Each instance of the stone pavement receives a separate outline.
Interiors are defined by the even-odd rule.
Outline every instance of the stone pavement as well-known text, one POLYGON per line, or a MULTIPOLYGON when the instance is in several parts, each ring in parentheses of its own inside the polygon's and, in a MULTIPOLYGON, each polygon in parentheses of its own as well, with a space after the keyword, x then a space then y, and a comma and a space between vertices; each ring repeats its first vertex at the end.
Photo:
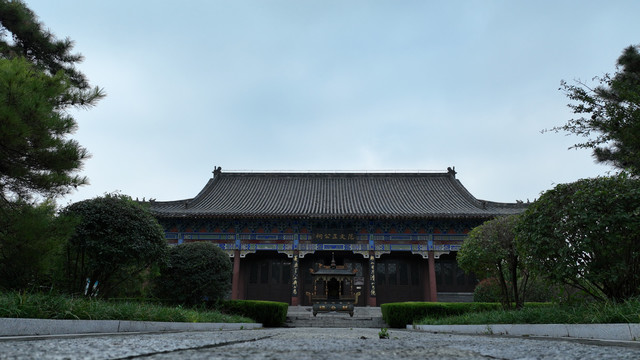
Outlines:
POLYGON ((49 337, 30 339, 0 339, 0 359, 134 359, 138 358, 153 359, 273 359, 290 360, 313 359, 426 359, 574 359, 578 360, 601 359, 640 359, 640 345, 634 342, 583 342, 552 339, 543 340, 519 337, 437 334, 414 331, 390 329, 390 339, 380 339, 376 329, 301 328, 271 328, 271 329, 140 334, 133 333, 113 335, 49 337))
MULTIPOLYGON (((0 318, 0 339, 7 336, 51 335, 62 334, 81 334, 139 332, 209 331, 250 329, 261 328, 262 324, 188 323, 120 321, 114 320, 60 320, 0 318)), ((543 336, 557 338, 568 338, 625 341, 640 341, 640 324, 568 324, 500 325, 427 325, 407 326, 409 330, 436 333, 525 336, 543 336)), ((296 306, 289 306, 286 327, 305 328, 370 328, 379 330, 388 326, 383 322, 380 307, 357 307, 353 318, 344 313, 323 313, 313 317, 310 307, 296 306)))

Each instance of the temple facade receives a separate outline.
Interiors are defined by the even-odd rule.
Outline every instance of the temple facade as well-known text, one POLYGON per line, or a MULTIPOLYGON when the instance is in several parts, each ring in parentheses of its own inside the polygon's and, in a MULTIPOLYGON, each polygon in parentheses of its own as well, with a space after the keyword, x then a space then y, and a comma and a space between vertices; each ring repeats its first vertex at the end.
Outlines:
POLYGON ((294 305, 312 305, 314 298, 324 293, 327 297, 347 294, 356 306, 378 306, 383 303, 401 301, 454 301, 461 294, 471 294, 478 280, 459 269, 456 262, 456 254, 471 229, 494 217, 522 212, 526 205, 519 203, 501 203, 479 200, 469 193, 456 177, 455 169, 437 173, 409 172, 359 173, 223 172, 217 167, 214 175, 195 198, 175 201, 150 201, 150 208, 164 228, 169 245, 205 240, 214 243, 228 253, 233 264, 232 298, 282 301, 294 305), (337 268, 345 275, 333 282, 328 278, 321 284, 313 279, 330 267, 337 268))

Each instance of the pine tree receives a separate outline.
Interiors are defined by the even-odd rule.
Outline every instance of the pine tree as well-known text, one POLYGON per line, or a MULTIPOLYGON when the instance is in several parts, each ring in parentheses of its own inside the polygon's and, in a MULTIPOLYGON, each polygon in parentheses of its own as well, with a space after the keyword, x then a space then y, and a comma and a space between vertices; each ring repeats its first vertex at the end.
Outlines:
POLYGON ((0 0, 0 196, 3 201, 0 207, 17 198, 29 199, 34 193, 49 197, 68 193, 73 188, 87 183, 86 178, 75 175, 88 155, 87 151, 75 141, 67 138, 78 126, 67 110, 72 107, 90 107, 106 95, 99 87, 91 88, 84 75, 74 67, 83 59, 80 55, 71 53, 73 44, 69 39, 59 40, 40 23, 34 13, 21 1, 0 0))
POLYGON ((608 163, 619 169, 635 174, 640 176, 640 46, 628 46, 617 60, 617 72, 612 76, 607 74, 600 78, 596 78, 600 84, 593 89, 581 81, 572 86, 562 81, 561 88, 574 103, 568 105, 574 113, 583 115, 579 118, 569 120, 565 125, 549 129, 556 132, 564 131, 588 138, 586 142, 575 144, 572 148, 586 148, 593 149, 593 154, 597 162, 608 163))

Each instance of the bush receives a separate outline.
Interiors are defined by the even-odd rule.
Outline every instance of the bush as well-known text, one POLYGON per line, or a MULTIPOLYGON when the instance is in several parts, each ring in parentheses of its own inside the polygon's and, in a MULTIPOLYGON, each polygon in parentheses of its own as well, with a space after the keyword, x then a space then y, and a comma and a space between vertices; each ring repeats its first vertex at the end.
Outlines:
POLYGON ((10 203, 0 204, 0 289, 11 290, 35 290, 43 288, 50 288, 54 280, 61 272, 64 245, 73 231, 74 223, 60 217, 56 216, 56 207, 53 201, 48 200, 37 205, 21 201, 10 203))
POLYGON ((413 324, 414 321, 427 317, 438 318, 462 314, 470 312, 478 312, 501 309, 501 304, 497 303, 444 303, 422 302, 406 302, 402 303, 389 303, 380 305, 384 321, 391 327, 398 328, 404 328, 409 324, 413 324))
POLYGON ((128 196, 116 194, 108 194, 102 197, 81 201, 68 206, 62 214, 78 222, 74 232, 69 240, 65 267, 66 271, 66 286, 71 293, 105 297, 117 296, 122 284, 130 280, 159 262, 163 262, 166 256, 167 246, 163 230, 148 209, 133 201, 128 196))
POLYGON ((502 295, 499 281, 495 278, 485 278, 477 284, 474 290, 473 299, 474 302, 500 302, 502 299, 502 295))
POLYGON ((530 283, 527 288, 526 297, 526 301, 531 302, 549 302, 560 301, 561 296, 564 291, 558 286, 553 284, 549 281, 542 278, 538 277, 530 281, 530 283))
MULTIPOLYGON (((533 279, 529 278, 525 294, 524 301, 531 302, 543 302, 558 301, 561 293, 561 289, 551 284, 543 279, 537 278, 533 279)), ((495 278, 488 278, 481 281, 476 287, 474 291, 473 302, 500 302, 503 300, 499 281, 495 278)))
POLYGON ((288 308, 288 304, 280 302, 249 300, 229 300, 223 302, 221 305, 220 310, 226 313, 231 314, 239 315, 250 318, 266 327, 274 327, 281 326, 286 320, 288 308))
POLYGON ((195 242, 178 245, 170 248, 167 264, 161 269, 157 289, 157 296, 171 303, 190 305, 202 304, 206 301, 216 302, 227 295, 231 287, 232 266, 227 254, 216 245, 206 242, 195 242))
POLYGON ((614 176, 580 180, 567 184, 561 184, 541 195, 539 199, 528 207, 517 227, 519 247, 527 256, 531 270, 543 275, 556 283, 569 285, 582 290, 599 300, 607 299, 619 301, 640 296, 640 241, 640 215, 640 179, 623 174, 614 176))

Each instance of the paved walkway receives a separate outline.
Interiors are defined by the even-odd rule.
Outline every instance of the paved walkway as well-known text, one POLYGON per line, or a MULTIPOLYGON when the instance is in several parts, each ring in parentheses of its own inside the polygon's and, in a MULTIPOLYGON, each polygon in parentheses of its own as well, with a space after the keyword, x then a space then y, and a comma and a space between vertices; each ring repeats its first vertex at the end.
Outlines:
MULTIPOLYGON (((114 320, 57 320, 0 318, 0 339, 9 336, 19 336, 112 333, 143 332, 206 331, 253 329, 261 328, 262 324, 191 323, 118 321, 114 320)), ((571 324, 495 325, 430 325, 406 326, 409 330, 436 333, 488 335, 531 336, 562 338, 626 341, 640 341, 640 324, 571 324)), ((347 314, 339 313, 318 314, 316 318, 304 307, 290 307, 287 326, 299 328, 315 327, 334 328, 370 328, 379 330, 387 325, 382 322, 380 308, 357 308, 353 318, 347 314)))
POLYGON ((316 359, 486 359, 574 359, 578 360, 601 359, 640 359, 640 346, 636 343, 614 342, 583 342, 552 339, 541 340, 519 337, 436 334, 404 330, 389 330, 390 339, 380 339, 376 329, 273 328, 269 329, 224 331, 86 336, 72 336, 23 340, 0 340, 0 359, 134 359, 138 358, 151 359, 278 359, 287 360, 316 359))

